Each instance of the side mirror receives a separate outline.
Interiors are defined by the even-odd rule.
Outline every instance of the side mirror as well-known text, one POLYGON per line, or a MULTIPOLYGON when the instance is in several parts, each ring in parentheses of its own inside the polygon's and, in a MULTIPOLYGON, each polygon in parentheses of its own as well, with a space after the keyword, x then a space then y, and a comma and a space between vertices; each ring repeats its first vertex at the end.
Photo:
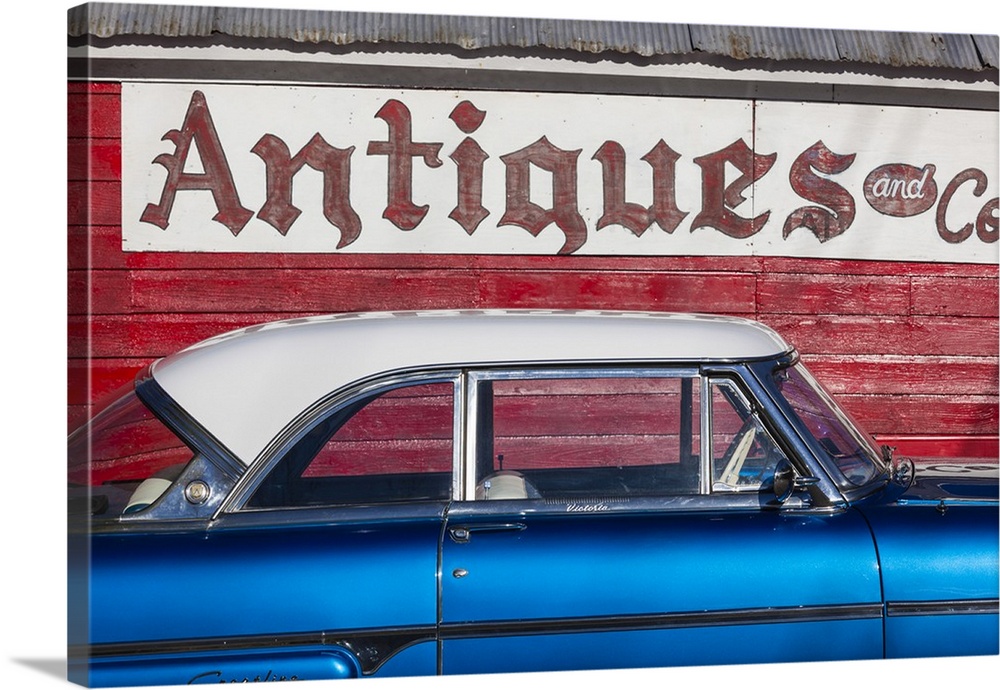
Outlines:
POLYGON ((794 468, 786 458, 781 458, 775 470, 773 480, 773 488, 777 502, 783 504, 797 491, 801 491, 818 483, 819 479, 815 477, 803 477, 797 476, 794 468))

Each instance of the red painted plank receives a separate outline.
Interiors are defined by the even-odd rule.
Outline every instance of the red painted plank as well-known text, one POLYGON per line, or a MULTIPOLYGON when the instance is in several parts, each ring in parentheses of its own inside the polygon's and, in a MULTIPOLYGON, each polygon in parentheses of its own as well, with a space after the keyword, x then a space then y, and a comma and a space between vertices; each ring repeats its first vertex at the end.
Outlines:
POLYGON ((863 396, 841 395, 837 399, 858 421, 870 433, 876 435, 904 435, 911 434, 934 435, 996 435, 998 430, 998 409, 995 396, 965 396, 961 397, 941 396, 863 396))
POLYGON ((587 437, 523 438, 512 437, 496 439, 494 446, 495 451, 504 455, 504 469, 521 469, 566 467, 625 466, 657 465, 674 462, 679 458, 677 437, 653 436, 636 437, 632 436, 585 436, 587 437))
POLYGON ((73 405, 84 405, 96 402, 98 406, 122 387, 133 382, 137 373, 150 363, 151 359, 114 359, 72 359, 68 361, 68 404, 73 405))
POLYGON ((329 445, 309 466, 303 476, 308 477, 365 475, 386 473, 435 472, 451 473, 452 467, 453 450, 450 441, 434 440, 421 440, 401 443, 379 441, 373 442, 354 442, 329 445))
POLYGON ((578 308, 706 312, 736 314, 752 314, 754 310, 753 294, 754 278, 750 275, 734 273, 725 274, 705 273, 690 274, 616 271, 598 272, 580 272, 482 271, 481 306, 492 308, 511 307, 536 308, 578 308))
POLYGON ((91 92, 81 92, 70 90, 67 100, 68 134, 69 138, 119 138, 121 134, 121 99, 119 94, 99 91, 91 92))
POLYGON ((1000 376, 997 359, 989 357, 877 356, 842 357, 812 355, 803 358, 811 371, 833 394, 894 394, 933 395, 997 395, 1000 376))
POLYGON ((805 316, 761 315, 760 320, 776 330, 804 354, 863 355, 985 356, 996 357, 998 353, 998 318, 922 317, 892 318, 873 318, 865 316, 805 316))
POLYGON ((121 146, 119 140, 97 140, 69 139, 68 144, 68 180, 77 181, 91 180, 100 181, 121 181, 121 146))
POLYGON ((761 271, 765 273, 822 274, 854 276, 891 276, 900 277, 923 276, 953 276, 995 278, 1000 274, 1000 267, 996 264, 960 264, 937 262, 900 262, 865 260, 849 260, 781 257, 761 257, 762 266, 761 271))
POLYGON ((221 333, 266 321, 304 315, 297 313, 276 313, 267 315, 255 314, 152 314, 144 316, 119 315, 95 316, 89 319, 83 316, 71 316, 68 320, 68 349, 70 358, 96 357, 101 358, 148 358, 164 356, 187 346, 221 333), (87 351, 88 344, 87 335, 89 321, 92 334, 92 353, 87 351))
POLYGON ((998 300, 998 283, 997 279, 943 276, 933 278, 927 277, 914 278, 912 284, 912 313, 919 315, 952 315, 992 317, 1000 313, 1000 300, 998 300))
POLYGON ((121 221, 121 186, 120 182, 102 181, 89 182, 85 181, 70 181, 67 186, 68 197, 67 216, 69 225, 119 225, 121 221))
POLYGON ((949 458, 980 459, 996 463, 1000 454, 1000 443, 996 434, 983 436, 881 436, 877 438, 878 442, 894 447, 898 456, 922 458, 949 458))
POLYGON ((94 271, 70 270, 67 274, 67 282, 69 291, 68 310, 69 315, 104 314, 123 314, 132 312, 131 298, 133 285, 128 274, 123 271, 94 271))
POLYGON ((277 270, 205 271, 140 271, 131 273, 126 280, 130 290, 130 311, 147 313, 170 312, 250 312, 258 314, 286 310, 313 312, 367 311, 432 308, 461 308, 475 305, 477 290, 477 276, 466 271, 413 270, 409 271, 307 270, 277 270))
POLYGON ((664 311, 687 311, 754 315, 752 277, 736 274, 665 274, 638 272, 580 273, 477 271, 467 269, 387 271, 344 269, 311 269, 160 271, 93 271, 94 314, 177 312, 269 312, 294 308, 312 312, 321 312, 434 308, 549 308, 650 309, 664 311))
POLYGON ((806 274, 764 274, 758 277, 757 297, 759 314, 826 314, 849 315, 853 314, 876 315, 908 315, 910 303, 909 292, 909 279, 890 276, 852 275, 806 274))
POLYGON ((117 82, 92 82, 68 81, 68 93, 73 94, 85 93, 104 94, 121 94, 121 83, 117 82))

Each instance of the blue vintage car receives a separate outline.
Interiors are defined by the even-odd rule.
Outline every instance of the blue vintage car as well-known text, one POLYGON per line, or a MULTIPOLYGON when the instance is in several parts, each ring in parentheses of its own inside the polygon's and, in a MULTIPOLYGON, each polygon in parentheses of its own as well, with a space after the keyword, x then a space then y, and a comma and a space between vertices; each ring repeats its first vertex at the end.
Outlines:
POLYGON ((490 311, 336 315, 265 324, 216 337, 152 364, 129 390, 70 438, 71 677, 90 685, 194 684, 353 677, 985 654, 998 654, 998 497, 996 464, 915 465, 874 444, 820 386, 778 334, 750 320, 692 315, 490 311))

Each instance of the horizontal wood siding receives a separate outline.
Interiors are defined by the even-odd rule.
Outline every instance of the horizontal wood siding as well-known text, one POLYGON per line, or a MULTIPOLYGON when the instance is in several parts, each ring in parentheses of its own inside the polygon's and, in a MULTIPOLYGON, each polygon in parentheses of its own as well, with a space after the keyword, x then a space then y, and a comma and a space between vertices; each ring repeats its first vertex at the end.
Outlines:
POLYGON ((770 325, 798 347, 808 365, 868 429, 910 453, 996 456, 998 425, 998 273, 997 266, 741 257, 643 257, 125 253, 121 251, 121 104, 118 84, 69 84, 69 276, 69 424, 72 429, 87 418, 94 403, 126 383, 151 360, 220 332, 272 319, 331 312, 392 309, 536 307, 689 311, 746 316, 770 325))

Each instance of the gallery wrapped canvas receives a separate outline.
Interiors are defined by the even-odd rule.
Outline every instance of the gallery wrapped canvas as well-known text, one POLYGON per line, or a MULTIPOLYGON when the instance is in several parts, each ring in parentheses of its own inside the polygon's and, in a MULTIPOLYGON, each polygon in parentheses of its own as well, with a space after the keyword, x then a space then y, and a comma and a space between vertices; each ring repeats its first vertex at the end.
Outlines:
POLYGON ((69 677, 86 686, 174 685, 998 654, 998 593, 998 38, 991 35, 93 3, 69 10, 69 677))

